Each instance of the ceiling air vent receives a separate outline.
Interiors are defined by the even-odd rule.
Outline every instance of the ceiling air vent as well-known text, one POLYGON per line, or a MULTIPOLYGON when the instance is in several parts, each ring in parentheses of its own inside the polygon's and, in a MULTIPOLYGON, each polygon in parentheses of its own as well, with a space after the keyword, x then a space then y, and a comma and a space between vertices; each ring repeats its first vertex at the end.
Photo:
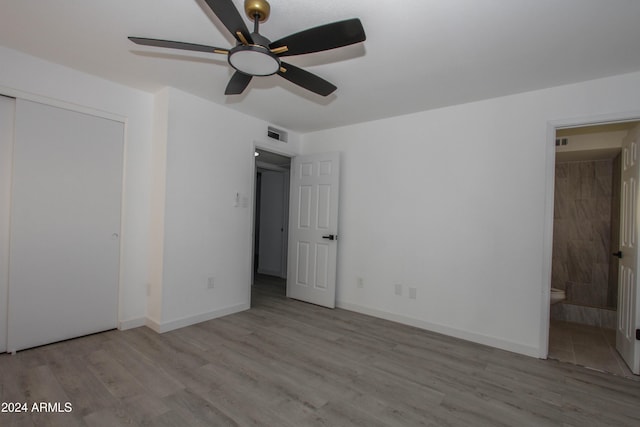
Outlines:
POLYGON ((566 146, 568 143, 568 138, 556 138, 555 143, 556 146, 566 146))
POLYGON ((287 138, 287 132, 270 126, 268 127, 267 136, 270 138, 278 140, 286 143, 288 139, 287 138))

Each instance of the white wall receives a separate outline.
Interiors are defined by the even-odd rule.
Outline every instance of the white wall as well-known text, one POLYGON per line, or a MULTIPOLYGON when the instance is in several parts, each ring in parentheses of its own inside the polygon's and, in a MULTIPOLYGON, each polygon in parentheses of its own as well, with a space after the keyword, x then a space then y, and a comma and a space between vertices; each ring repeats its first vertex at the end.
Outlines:
MULTIPOLYGON (((166 133, 166 173, 164 185, 166 189, 164 204, 161 299, 161 310, 157 319, 151 319, 150 326, 161 332, 249 308, 250 298, 253 189, 255 176, 254 145, 266 135, 267 123, 172 88, 160 96, 167 96, 167 102, 158 102, 155 107, 168 109, 166 133), (209 278, 213 278, 214 288, 208 289, 209 278)), ((154 141, 155 147, 160 147, 162 142, 154 141)), ((160 165, 164 159, 156 158, 160 165)))
POLYGON ((166 174, 169 101, 169 88, 165 88, 156 94, 154 101, 153 130, 152 162, 151 219, 150 224, 151 242, 149 271, 149 283, 147 293, 147 319, 151 324, 160 325, 162 315, 162 284, 164 253, 164 225, 166 198, 166 174))
POLYGON ((121 244, 119 318, 121 328, 143 324, 146 312, 146 292, 149 269, 149 233, 151 174, 151 139, 153 104, 153 95, 135 90, 5 48, 0 47, 0 93, 116 118, 125 121, 125 163, 121 244))
POLYGON ((569 144, 565 146, 556 146, 556 153, 560 153, 576 151, 586 151, 606 149, 620 149, 622 145, 622 141, 629 131, 614 131, 612 132, 604 132, 584 134, 572 135, 568 137, 569 144))
POLYGON ((546 357, 545 331, 550 265, 553 178, 554 122, 569 124, 635 114, 640 118, 640 73, 483 101, 303 135, 303 154, 336 150, 342 152, 342 169, 337 301, 339 306, 387 318, 529 355, 546 357), (417 300, 408 299, 407 287, 417 288, 417 300), (403 284, 403 296, 394 296, 394 283, 403 284), (364 288, 357 288, 357 277, 364 278, 364 288))
POLYGON ((622 131, 604 132, 572 135, 562 138, 568 138, 568 145, 562 146, 555 147, 556 157, 556 163, 582 161, 605 160, 609 160, 615 157, 621 150, 622 142, 628 131, 623 129, 622 131))

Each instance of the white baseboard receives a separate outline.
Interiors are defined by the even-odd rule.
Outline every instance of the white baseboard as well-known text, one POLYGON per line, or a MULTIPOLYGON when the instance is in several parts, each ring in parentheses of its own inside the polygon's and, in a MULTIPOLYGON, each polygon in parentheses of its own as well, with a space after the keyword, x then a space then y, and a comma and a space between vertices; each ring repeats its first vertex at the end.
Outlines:
POLYGON ((161 322, 157 321, 157 320, 150 317, 146 318, 145 326, 146 326, 154 331, 158 333, 160 333, 161 326, 161 322))
POLYGON ((250 309, 250 303, 247 302, 211 311, 184 317, 170 321, 158 322, 157 320, 147 317, 145 324, 148 327, 158 333, 163 333, 220 317, 250 309))
POLYGON ((282 273, 280 270, 276 271, 274 270, 270 270, 258 268, 257 273, 259 274, 271 276, 278 277, 282 278, 282 273))
POLYGON ((384 319, 457 338, 520 354, 532 357, 539 358, 540 354, 540 350, 536 347, 530 346, 476 333, 461 330, 442 325, 429 322, 360 305, 337 301, 336 306, 343 309, 360 313, 384 319))
POLYGON ((121 321, 118 322, 118 329, 121 330, 127 330, 147 325, 146 324, 146 320, 148 320, 143 317, 139 317, 141 318, 137 318, 121 321))

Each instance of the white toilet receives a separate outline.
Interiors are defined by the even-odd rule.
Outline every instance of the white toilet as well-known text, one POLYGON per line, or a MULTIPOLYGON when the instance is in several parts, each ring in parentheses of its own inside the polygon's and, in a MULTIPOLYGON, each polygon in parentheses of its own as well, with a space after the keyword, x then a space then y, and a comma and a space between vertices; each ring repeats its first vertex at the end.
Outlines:
POLYGON ((552 305, 562 301, 566 299, 566 294, 565 290, 563 290, 555 288, 551 288, 550 299, 550 301, 552 305))

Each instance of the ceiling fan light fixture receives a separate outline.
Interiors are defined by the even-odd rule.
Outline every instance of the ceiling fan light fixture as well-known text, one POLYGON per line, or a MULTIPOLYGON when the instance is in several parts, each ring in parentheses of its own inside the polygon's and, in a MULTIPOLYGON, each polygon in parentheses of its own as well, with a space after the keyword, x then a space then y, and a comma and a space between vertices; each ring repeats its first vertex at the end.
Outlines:
POLYGON ((256 76, 266 76, 274 74, 280 69, 280 59, 268 49, 259 45, 239 45, 230 50, 228 57, 228 62, 236 70, 249 75, 256 76))
POLYGON ((225 89, 225 95, 239 95, 247 88, 254 76, 268 76, 276 74, 296 85, 321 96, 328 96, 337 89, 335 85, 312 73, 280 60, 281 57, 301 55, 330 50, 366 41, 364 29, 359 19, 355 18, 334 22, 300 31, 272 42, 259 33, 259 23, 268 19, 270 12, 268 0, 245 0, 245 12, 254 25, 254 29, 251 33, 235 5, 240 0, 205 0, 210 11, 216 16, 238 43, 231 49, 191 43, 141 37, 128 37, 131 42, 141 45, 227 55, 228 64, 235 70, 225 89))

